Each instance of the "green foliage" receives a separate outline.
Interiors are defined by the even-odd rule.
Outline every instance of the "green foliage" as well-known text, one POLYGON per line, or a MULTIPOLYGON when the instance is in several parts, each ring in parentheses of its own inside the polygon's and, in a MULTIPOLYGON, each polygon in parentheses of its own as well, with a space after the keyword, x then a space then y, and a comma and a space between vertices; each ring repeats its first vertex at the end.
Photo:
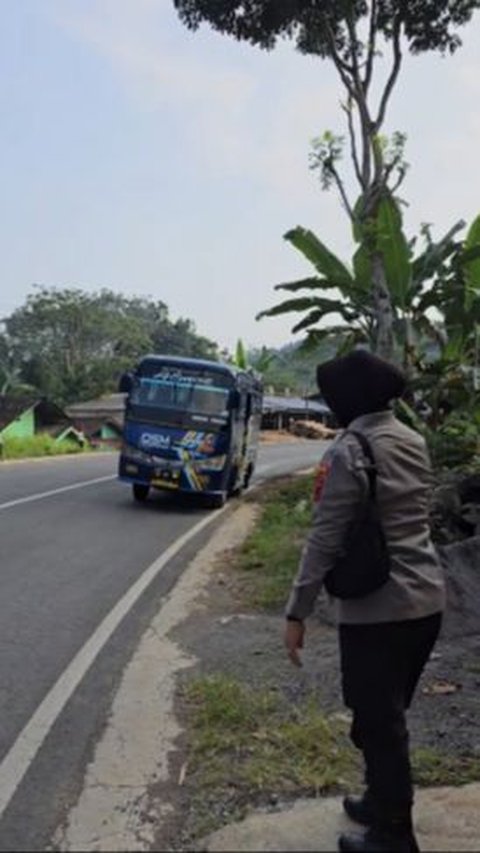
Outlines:
POLYGON ((385 196, 379 204, 376 216, 371 223, 374 229, 373 241, 375 250, 379 251, 383 259, 387 283, 394 307, 401 311, 405 311, 409 303, 409 294, 411 279, 410 251, 402 227, 402 219, 398 205, 391 196, 385 196))
POLYGON ((77 442, 66 439, 61 441, 56 441, 53 437, 46 433, 41 433, 27 438, 13 437, 6 436, 3 440, 2 445, 2 458, 7 459, 15 459, 81 453, 87 448, 78 444, 77 442))
MULTIPOLYGON (((220 32, 266 49, 274 48, 279 39, 291 38, 301 52, 329 56, 332 51, 332 42, 345 61, 351 61, 348 24, 369 16, 370 3, 340 3, 336 0, 324 0, 314 3, 309 0, 249 0, 247 5, 244 0, 174 0, 174 5, 182 21, 192 29, 197 29, 204 21, 220 32)), ((469 21, 474 10, 479 7, 478 0, 425 0, 421 3, 414 2, 380 0, 376 5, 376 30, 389 41, 397 19, 401 22, 412 53, 417 53, 429 50, 454 51, 460 43, 457 28, 469 21)), ((366 45, 360 40, 355 46, 355 57, 360 63, 364 58, 366 45)))
POLYGON ((429 430, 427 434, 427 440, 433 462, 437 468, 467 468, 480 465, 480 406, 473 417, 466 411, 448 414, 436 430, 429 430))
POLYGON ((0 338, 0 381, 9 393, 17 386, 25 385, 60 404, 86 399, 116 389, 118 376, 141 356, 151 351, 211 358, 217 358, 217 344, 197 335, 192 321, 181 318, 174 322, 170 320, 167 307, 163 302, 135 297, 128 298, 108 290, 88 294, 76 288, 57 289, 38 288, 27 299, 25 304, 3 321, 4 331, 0 338))
MULTIPOLYGON (((180 19, 195 31, 204 21, 220 32, 266 49, 274 48, 280 38, 292 39, 300 52, 330 59, 346 96, 342 108, 346 116, 351 164, 361 195, 358 204, 352 205, 340 170, 345 138, 329 130, 313 140, 309 166, 319 172, 322 189, 336 188, 353 227, 356 240, 364 245, 370 265, 367 306, 370 313, 368 335, 376 352, 386 358, 394 358, 393 343, 394 301, 405 308, 410 273, 408 250, 396 221, 400 215, 393 198, 405 176, 407 165, 404 159, 405 135, 397 132, 388 141, 381 133, 392 93, 399 76, 405 44, 412 53, 428 51, 453 52, 459 45, 458 27, 469 21, 480 0, 442 0, 410 1, 345 2, 299 0, 202 0, 173 0, 180 19)), ((306 329, 311 338, 310 330, 325 316, 337 313, 351 330, 352 340, 359 337, 363 314, 351 313, 349 306, 319 297, 316 304, 306 299, 286 302, 261 316, 292 311, 310 311, 294 328, 294 332, 306 329)), ((333 275, 324 272, 317 286, 325 289, 335 286, 333 275)), ((355 291, 360 286, 355 269, 355 291)), ((308 257, 305 247, 297 246, 308 257)))
MULTIPOLYGON (((245 574, 245 593, 250 603, 255 606, 271 609, 282 607, 287 597, 297 567, 300 552, 306 532, 311 522, 311 501, 313 490, 312 476, 298 478, 281 485, 277 483, 271 489, 267 489, 262 503, 262 513, 254 531, 247 539, 240 550, 238 558, 238 566, 245 574)), ((319 447, 319 458, 322 453, 319 447)))
POLYGON ((311 143, 310 164, 310 169, 319 172, 321 185, 323 190, 329 190, 334 182, 337 167, 342 158, 345 140, 343 136, 337 135, 328 130, 320 137, 314 138, 311 143))
POLYGON ((351 272, 313 233, 298 227, 285 236, 314 266, 316 275, 292 283, 277 285, 276 289, 296 293, 306 291, 307 295, 298 295, 262 312, 258 317, 275 316, 294 311, 302 315, 291 331, 306 331, 310 343, 317 347, 322 339, 335 339, 339 354, 361 340, 374 347, 373 307, 369 298, 371 279, 371 246, 381 251, 394 311, 397 356, 409 374, 416 403, 426 414, 423 425, 434 463, 441 467, 474 465, 479 453, 478 442, 480 410, 480 216, 473 221, 463 242, 455 237, 465 223, 459 222, 438 242, 433 241, 428 227, 424 227, 420 236, 423 243, 418 253, 416 239, 407 243, 398 206, 391 197, 385 197, 379 206, 377 218, 357 233, 362 240, 354 255, 351 272), (329 314, 338 314, 344 325, 318 327, 329 314), (324 297, 324 291, 336 290, 338 298, 324 297))
POLYGON ((222 673, 190 682, 182 691, 187 703, 190 727, 189 768, 196 778, 196 787, 224 789, 228 785, 252 794, 273 790, 283 793, 306 793, 315 794, 343 790, 348 783, 359 784, 359 760, 348 742, 345 722, 322 712, 314 696, 307 697, 298 705, 287 704, 275 690, 253 690, 222 673))
POLYGON ((465 284, 465 309, 468 311, 474 306, 480 296, 480 214, 472 224, 467 234, 463 250, 463 268, 465 284))
POLYGON ((248 357, 245 348, 241 339, 238 339, 236 346, 235 355, 233 362, 237 367, 243 369, 247 369, 248 365, 248 357))
POLYGON ((266 393, 287 393, 302 396, 318 391, 315 381, 315 370, 318 363, 332 357, 340 346, 341 338, 332 336, 327 339, 318 341, 308 349, 300 344, 288 344, 278 349, 270 348, 253 349, 249 351, 248 358, 250 363, 262 376, 266 393))
POLYGON ((339 259, 310 231, 299 226, 285 234, 285 238, 316 268, 317 276, 289 283, 276 285, 274 289, 295 292, 305 288, 309 295, 286 300, 258 314, 257 319, 295 312, 304 314, 303 318, 293 326, 292 332, 305 331, 312 341, 318 340, 318 332, 325 336, 341 334, 348 337, 351 345, 362 339, 374 348, 376 328, 376 313, 372 298, 372 255, 376 252, 380 253, 383 259, 388 288, 395 305, 399 310, 407 303, 411 277, 410 252, 402 230, 401 216, 398 206, 391 197, 385 196, 379 205, 376 218, 372 219, 369 226, 358 232, 361 241, 353 256, 352 271, 339 259), (340 326, 325 326, 319 329, 318 324, 330 315, 339 316, 343 322, 340 326), (325 297, 322 293, 333 289, 337 291, 338 298, 325 297))
POLYGON ((459 786, 478 781, 480 777, 480 758, 473 755, 460 755, 449 754, 438 750, 425 748, 417 748, 412 751, 412 767, 414 782, 420 786, 432 787, 447 786, 459 786))
POLYGON ((426 407, 426 412, 422 417, 404 401, 398 402, 398 414, 410 426, 423 434, 428 446, 433 466, 438 470, 444 468, 457 468, 467 470, 480 469, 480 395, 472 393, 458 368, 452 372, 446 371, 437 383, 431 373, 427 379, 424 374, 412 384, 417 388, 417 399, 422 407, 426 407), (422 384, 422 391, 418 393, 418 386, 422 384))

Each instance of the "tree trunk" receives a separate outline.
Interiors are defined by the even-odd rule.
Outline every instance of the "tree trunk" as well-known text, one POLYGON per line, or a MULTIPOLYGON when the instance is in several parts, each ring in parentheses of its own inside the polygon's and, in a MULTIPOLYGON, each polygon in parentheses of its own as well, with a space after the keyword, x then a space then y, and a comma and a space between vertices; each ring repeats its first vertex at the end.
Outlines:
POLYGON ((390 293, 388 288, 383 261, 381 254, 376 251, 372 258, 372 274, 373 298, 376 318, 375 341, 375 353, 379 356, 389 361, 393 360, 394 339, 393 336, 393 313, 390 293))

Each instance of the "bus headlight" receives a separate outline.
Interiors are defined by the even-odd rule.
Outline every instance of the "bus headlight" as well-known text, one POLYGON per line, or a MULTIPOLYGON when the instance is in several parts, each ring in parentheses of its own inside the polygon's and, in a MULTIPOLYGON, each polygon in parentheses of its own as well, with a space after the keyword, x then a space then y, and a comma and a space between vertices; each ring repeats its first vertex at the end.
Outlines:
POLYGON ((140 463, 153 464, 153 459, 152 455, 141 450, 137 447, 127 444, 123 444, 121 454, 129 460, 135 461, 140 463))
POLYGON ((217 472, 223 470, 226 463, 226 455, 222 455, 220 456, 216 456, 200 460, 196 460, 193 464, 194 464, 194 469, 199 472, 217 472))

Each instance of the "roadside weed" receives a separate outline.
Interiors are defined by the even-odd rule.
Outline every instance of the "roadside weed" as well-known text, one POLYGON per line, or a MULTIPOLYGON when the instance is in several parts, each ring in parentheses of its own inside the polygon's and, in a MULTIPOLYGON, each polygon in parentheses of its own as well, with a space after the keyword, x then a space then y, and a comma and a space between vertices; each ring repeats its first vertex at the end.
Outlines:
POLYGON ((349 746, 345 723, 322 712, 311 695, 295 705, 290 704, 275 690, 258 691, 245 686, 227 676, 221 674, 192 681, 183 688, 190 724, 189 765, 196 778, 196 785, 203 788, 215 785, 219 790, 233 786, 252 795, 274 790, 280 794, 298 793, 317 794, 340 790, 359 781, 359 764, 357 755, 349 746))
POLYGON ((480 757, 472 755, 460 755, 452 753, 441 752, 431 748, 419 748, 412 751, 412 765, 414 780, 419 786, 430 786, 461 785, 480 780, 480 757))
POLYGON ((254 530, 241 547, 234 566, 242 572, 245 582, 244 587, 245 597, 251 606, 269 609, 275 609, 284 604, 294 575, 296 571, 301 550, 311 519, 313 478, 310 474, 294 478, 287 483, 281 482, 266 488, 262 497, 261 514, 254 530))

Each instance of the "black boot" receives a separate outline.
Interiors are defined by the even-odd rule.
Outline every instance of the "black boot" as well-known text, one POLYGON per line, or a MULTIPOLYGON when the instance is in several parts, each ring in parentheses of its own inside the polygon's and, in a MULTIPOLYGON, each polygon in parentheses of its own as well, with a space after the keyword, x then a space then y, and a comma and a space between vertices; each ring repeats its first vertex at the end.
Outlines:
POLYGON ((343 801, 343 807, 349 818, 358 823, 365 826, 370 826, 374 821, 374 812, 371 797, 367 790, 362 797, 347 795, 343 801))
POLYGON ((380 827, 375 826, 369 827, 364 834, 356 833, 342 833, 339 838, 338 846, 340 853, 420 853, 419 848, 412 827, 403 824, 380 827))

